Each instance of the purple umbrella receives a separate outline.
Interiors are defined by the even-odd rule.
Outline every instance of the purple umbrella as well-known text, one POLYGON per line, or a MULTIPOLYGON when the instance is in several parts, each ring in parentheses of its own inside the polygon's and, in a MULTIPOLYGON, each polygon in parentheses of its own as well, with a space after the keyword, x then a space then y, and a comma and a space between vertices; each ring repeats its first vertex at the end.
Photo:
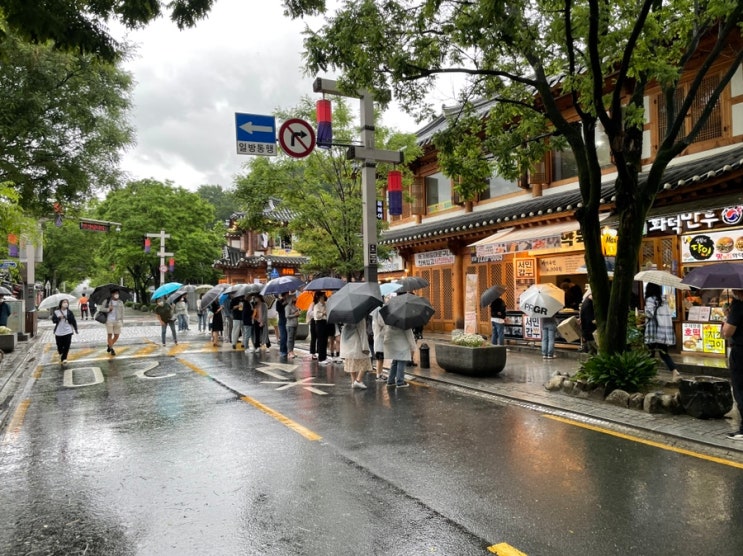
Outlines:
POLYGON ((699 267, 692 270, 682 279, 681 283, 700 289, 743 289, 743 263, 722 262, 699 267))

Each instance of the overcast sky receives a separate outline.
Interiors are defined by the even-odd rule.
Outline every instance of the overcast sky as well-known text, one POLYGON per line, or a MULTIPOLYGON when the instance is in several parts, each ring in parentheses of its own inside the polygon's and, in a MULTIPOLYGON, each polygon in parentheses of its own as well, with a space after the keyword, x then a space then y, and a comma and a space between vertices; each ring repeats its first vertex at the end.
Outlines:
MULTIPOLYGON (((209 17, 190 30, 180 31, 169 19, 162 19, 141 30, 128 32, 127 39, 138 46, 133 58, 124 67, 133 74, 136 84, 133 99, 132 123, 135 127, 137 144, 125 154, 123 168, 130 179, 154 178, 163 181, 167 179, 192 190, 203 184, 215 184, 231 188, 234 176, 249 157, 236 154, 234 112, 270 114, 277 108, 293 108, 304 95, 317 96, 312 91, 313 76, 304 76, 301 57, 304 22, 283 17, 281 3, 277 0, 217 0, 209 17)), ((400 131, 413 132, 420 128, 412 119, 393 107, 383 116, 383 123, 400 131)), ((308 22, 317 29, 319 20, 308 22)))

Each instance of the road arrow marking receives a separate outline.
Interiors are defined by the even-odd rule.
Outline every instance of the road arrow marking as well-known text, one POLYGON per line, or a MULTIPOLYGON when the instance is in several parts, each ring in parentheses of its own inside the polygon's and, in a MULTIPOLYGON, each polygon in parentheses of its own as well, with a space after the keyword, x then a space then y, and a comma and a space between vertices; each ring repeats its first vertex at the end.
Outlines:
POLYGON ((252 121, 249 121, 239 126, 240 128, 249 134, 256 133, 271 133, 274 129, 272 126, 254 125, 252 121))

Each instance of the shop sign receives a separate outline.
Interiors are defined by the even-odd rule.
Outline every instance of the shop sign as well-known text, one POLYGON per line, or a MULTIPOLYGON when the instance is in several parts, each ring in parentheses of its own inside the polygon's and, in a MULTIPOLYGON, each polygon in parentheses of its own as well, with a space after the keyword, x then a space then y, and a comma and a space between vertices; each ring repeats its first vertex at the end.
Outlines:
POLYGON ((585 268, 581 270, 585 265, 584 255, 570 255, 558 257, 544 257, 539 260, 539 270, 540 276, 551 275, 572 274, 585 273, 585 268))
POLYGON ((400 271, 404 270, 404 261, 400 255, 396 253, 392 253, 388 259, 379 259, 378 264, 378 272, 382 273, 387 272, 393 272, 400 271))
POLYGON ((682 330, 682 346, 684 351, 691 352, 721 354, 725 355, 725 341, 721 336, 721 324, 713 323, 683 323, 682 330))
POLYGON ((743 222, 743 205, 728 207, 721 209, 683 213, 669 216, 648 219, 646 231, 650 234, 655 232, 666 233, 672 232, 677 235, 713 229, 718 223, 727 226, 740 226, 743 222))
POLYGON ((514 261, 515 269, 515 279, 535 278, 535 258, 528 258, 526 259, 517 259, 514 261))
POLYGON ((681 255, 683 263, 728 261, 735 260, 743 260, 743 229, 729 229, 727 230, 682 236, 681 255))
MULTIPOLYGON (((480 255, 478 252, 478 247, 472 248, 470 262, 473 264, 495 262, 503 262, 503 254, 480 255)), ((481 247, 487 247, 486 245, 481 247)))
MULTIPOLYGON (((477 288, 478 284, 477 279, 478 278, 477 274, 467 274, 465 284, 465 306, 471 310, 465 310, 464 321, 464 331, 468 334, 475 334, 477 331, 477 314, 476 309, 479 305, 479 300, 477 297, 477 288)), ((490 311, 486 307, 484 311, 490 311)))
POLYGON ((494 244, 490 244, 475 246, 473 249, 472 258, 472 262, 484 262, 496 260, 502 260, 503 254, 507 253, 506 244, 498 243, 494 244))
POLYGON ((416 267, 425 267, 449 265, 455 264, 455 255, 448 249, 442 249, 444 250, 439 250, 421 253, 416 253, 414 257, 416 267))

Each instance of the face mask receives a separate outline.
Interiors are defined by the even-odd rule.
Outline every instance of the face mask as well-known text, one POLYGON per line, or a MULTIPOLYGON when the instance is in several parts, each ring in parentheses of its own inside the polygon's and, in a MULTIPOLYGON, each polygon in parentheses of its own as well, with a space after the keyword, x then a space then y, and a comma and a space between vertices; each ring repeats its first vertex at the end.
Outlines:
POLYGON ((157 302, 158 306, 162 306, 164 305, 164 301, 161 300, 157 302))
POLYGON ((68 303, 64 303, 61 305, 62 309, 67 309, 68 307, 68 303))
POLYGON ((119 299, 119 294, 113 294, 112 298, 116 300, 119 299))

